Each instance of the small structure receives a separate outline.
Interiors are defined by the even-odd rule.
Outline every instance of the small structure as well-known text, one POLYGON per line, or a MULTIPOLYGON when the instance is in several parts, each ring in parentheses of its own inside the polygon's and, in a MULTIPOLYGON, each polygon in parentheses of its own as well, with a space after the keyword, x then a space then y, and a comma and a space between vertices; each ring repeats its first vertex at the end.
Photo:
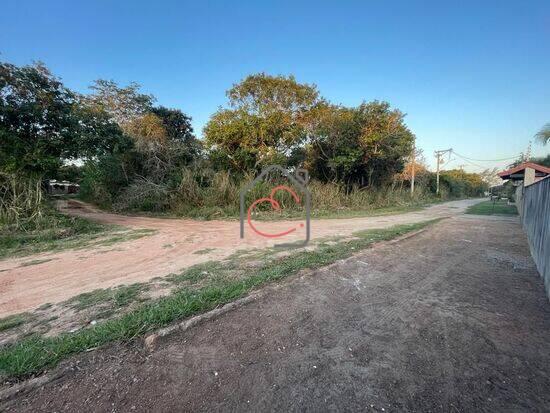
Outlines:
POLYGON ((76 194, 79 190, 79 185, 68 181, 48 180, 46 186, 48 194, 53 195, 76 194))
POLYGON ((523 199, 525 188, 549 176, 550 176, 550 168, 530 162, 525 162, 517 166, 499 173, 498 174, 499 177, 504 180, 509 180, 516 187, 515 194, 515 202, 520 216, 523 220, 525 213, 523 199))
POLYGON ((550 175, 550 168, 530 162, 525 162, 515 167, 502 172, 498 173, 499 177, 504 180, 510 180, 517 186, 523 183, 523 186, 528 186, 550 175))

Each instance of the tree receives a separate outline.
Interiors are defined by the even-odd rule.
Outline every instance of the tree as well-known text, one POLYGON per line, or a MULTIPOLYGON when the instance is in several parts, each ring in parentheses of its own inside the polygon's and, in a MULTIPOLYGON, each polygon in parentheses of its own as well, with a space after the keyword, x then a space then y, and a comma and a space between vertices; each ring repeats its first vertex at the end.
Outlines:
POLYGON ((75 148, 77 121, 73 115, 74 94, 62 85, 43 64, 37 63, 31 66, 18 67, 12 64, 0 63, 0 162, 2 169, 14 172, 22 171, 43 173, 57 169, 61 163, 61 158, 73 156, 77 153, 75 148))
POLYGON ((402 171, 406 161, 411 154, 414 136, 404 124, 404 114, 398 110, 390 109, 389 103, 376 101, 363 104, 355 108, 336 106, 327 106, 319 111, 319 121, 308 146, 307 165, 311 170, 313 176, 326 181, 339 181, 347 184, 372 185, 382 185, 389 182, 395 174, 402 171))
POLYGON ((272 76, 261 73, 249 76, 227 91, 230 108, 218 110, 211 118, 204 130, 207 146, 211 149, 213 157, 221 164, 238 171, 256 170, 267 164, 274 163, 288 165, 291 153, 303 143, 311 128, 313 109, 322 102, 315 85, 300 84, 291 76, 272 76))
POLYGON ((62 165, 64 160, 84 156, 93 156, 112 149, 118 144, 121 134, 117 125, 110 121, 106 113, 99 110, 94 110, 82 105, 81 98, 67 88, 41 63, 20 67, 6 63, 0 63, 0 168, 6 172, 44 174, 53 174, 62 165))
POLYGON ((534 136, 544 145, 546 145, 549 141, 550 143, 550 123, 548 123, 534 136))
POLYGON ((161 106, 152 108, 151 112, 161 119, 168 138, 175 141, 186 142, 191 141, 196 139, 194 135, 191 123, 191 118, 178 109, 171 109, 161 106))
POLYGON ((108 113, 100 107, 91 104, 85 96, 77 95, 77 100, 74 109, 76 115, 79 120, 79 127, 78 131, 79 137, 77 141, 79 157, 84 159, 91 158, 115 152, 122 152, 128 150, 133 144, 129 137, 124 135, 122 129, 108 113))
POLYGON ((162 121, 158 116, 152 113, 146 113, 143 115, 135 118, 129 121, 125 127, 125 131, 135 140, 137 148, 144 150, 166 145, 167 139, 167 134, 162 121))
POLYGON ((189 162, 197 158, 201 152, 201 142, 195 137, 191 123, 191 118, 178 109, 171 109, 161 106, 152 109, 152 113, 159 117, 161 120, 167 136, 168 140, 174 144, 178 145, 180 149, 189 162))
POLYGON ((462 169, 454 169, 441 172, 441 177, 440 177, 442 185, 447 189, 451 197, 478 196, 482 195, 489 187, 488 182, 484 181, 482 174, 464 172, 462 169))
POLYGON ((134 82, 125 87, 120 87, 115 81, 99 79, 89 88, 94 92, 87 96, 90 105, 98 108, 109 114, 115 121, 119 125, 126 131, 125 129, 131 122, 147 113, 151 111, 155 98, 151 95, 144 94, 140 92, 140 85, 134 82))

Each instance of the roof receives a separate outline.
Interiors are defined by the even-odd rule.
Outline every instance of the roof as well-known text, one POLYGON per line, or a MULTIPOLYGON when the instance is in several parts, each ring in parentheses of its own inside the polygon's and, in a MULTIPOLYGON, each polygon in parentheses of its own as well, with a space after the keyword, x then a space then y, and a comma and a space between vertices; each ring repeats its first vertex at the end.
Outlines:
POLYGON ((524 170, 527 168, 535 169, 536 175, 540 176, 544 176, 550 174, 550 168, 537 164, 530 162, 525 162, 513 168, 498 173, 498 176, 504 179, 509 179, 513 175, 520 174, 524 174, 524 170))

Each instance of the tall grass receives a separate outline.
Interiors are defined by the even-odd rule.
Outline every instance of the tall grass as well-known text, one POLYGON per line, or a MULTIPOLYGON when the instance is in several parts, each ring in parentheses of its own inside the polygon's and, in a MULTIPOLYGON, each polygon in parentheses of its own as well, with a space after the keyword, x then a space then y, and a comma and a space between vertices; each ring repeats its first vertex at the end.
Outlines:
MULTIPOLYGON (((177 215, 208 219, 234 217, 239 215, 240 190, 255 178, 252 174, 236 178, 226 171, 217 172, 209 169, 189 169, 182 170, 178 177, 168 183, 157 184, 142 180, 138 180, 119 193, 113 205, 114 209, 119 211, 132 210, 142 210, 160 212, 169 212, 177 215)), ((418 185, 415 195, 411 195, 408 189, 390 186, 381 188, 348 188, 338 183, 324 183, 312 180, 307 186, 311 196, 311 207, 313 215, 324 216, 356 211, 372 211, 382 208, 395 208, 420 205, 435 199, 428 189, 418 185)), ((255 200, 269 195, 274 186, 282 184, 291 186, 285 177, 275 174, 251 187, 246 195, 246 204, 248 205, 255 200)), ((281 191, 276 194, 277 201, 288 216, 303 210, 303 205, 297 205, 288 193, 281 191)), ((259 205, 258 210, 270 210, 270 206, 266 203, 259 205)), ((304 196, 298 188, 294 188, 302 200, 304 196)))
POLYGON ((41 180, 38 178, 19 176, 14 174, 8 174, 0 172, 0 228, 9 227, 17 229, 33 229, 44 223, 44 206, 43 193, 41 189, 41 180))
POLYGON ((73 247, 90 242, 108 231, 110 227, 89 221, 82 218, 66 216, 56 211, 44 195, 41 186, 41 179, 22 175, 0 173, 0 259, 13 256, 26 255, 34 253, 67 247, 73 247))

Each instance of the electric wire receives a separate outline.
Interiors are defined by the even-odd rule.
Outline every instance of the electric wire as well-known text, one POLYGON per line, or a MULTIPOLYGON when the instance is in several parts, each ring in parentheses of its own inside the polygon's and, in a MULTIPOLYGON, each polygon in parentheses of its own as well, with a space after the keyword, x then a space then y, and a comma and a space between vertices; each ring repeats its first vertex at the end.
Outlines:
POLYGON ((522 155, 518 155, 513 157, 497 159, 490 159, 492 160, 486 159, 476 159, 468 157, 465 156, 460 154, 453 150, 452 152, 458 156, 466 160, 481 162, 496 162, 509 160, 513 160, 517 159, 522 155))

